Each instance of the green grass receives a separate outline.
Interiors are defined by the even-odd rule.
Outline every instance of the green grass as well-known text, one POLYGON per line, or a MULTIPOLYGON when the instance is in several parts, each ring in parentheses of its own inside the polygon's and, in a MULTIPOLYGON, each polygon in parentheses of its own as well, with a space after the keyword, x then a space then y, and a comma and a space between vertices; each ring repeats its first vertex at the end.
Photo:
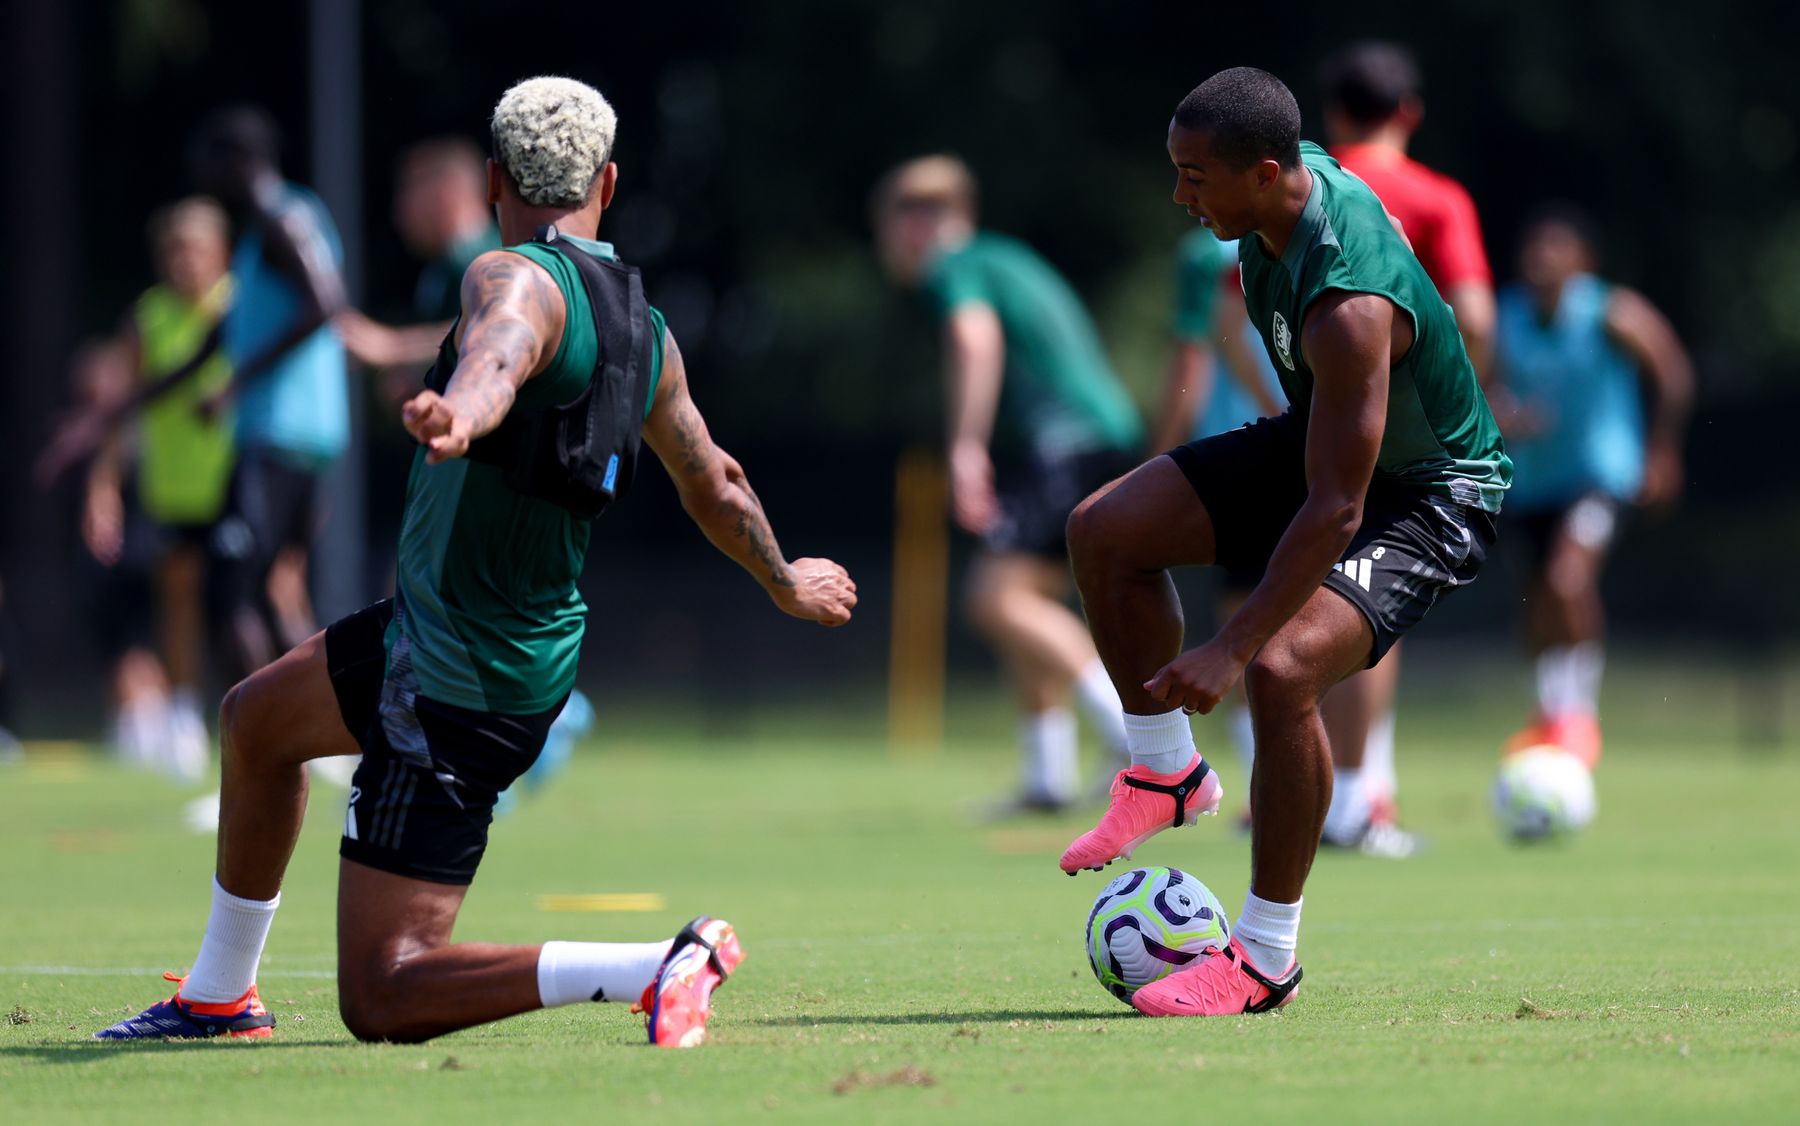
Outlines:
MULTIPOLYGON (((1061 876, 1054 855, 1080 821, 980 826, 969 810, 1004 787, 1011 770, 1004 711, 979 701, 951 718, 958 740, 934 760, 893 759, 858 715, 686 710, 674 724, 618 715, 553 788, 501 821, 457 934, 497 941, 661 938, 700 910, 734 920, 750 958, 723 994, 708 1048, 679 1054, 643 1047, 639 1023, 620 1007, 584 1006, 531 1015, 416 1046, 360 1046, 338 1022, 331 976, 338 793, 321 787, 291 872, 260 983, 282 1024, 269 1044, 97 1045, 89 1032, 164 995, 153 970, 185 967, 204 923, 212 841, 178 829, 180 790, 84 754, 40 754, 0 775, 0 1014, 0 1102, 8 1122, 164 1118, 245 1121, 793 1120, 1188 1121, 1535 1121, 1792 1120, 1800 1103, 1800 753, 1737 750, 1720 694, 1699 681, 1644 673, 1615 690, 1598 823, 1567 845, 1516 850, 1495 838, 1482 799, 1515 699, 1415 700, 1402 714, 1403 807, 1432 847, 1407 863, 1322 855, 1307 893, 1302 998, 1278 1015, 1198 1021, 1140 1019, 1092 982, 1078 932, 1101 878, 1061 876), (656 891, 670 907, 652 914, 546 914, 539 894, 656 891)), ((1226 817, 1155 840, 1138 857, 1197 873, 1235 910, 1247 880, 1248 848, 1226 817)), ((1243 789, 1233 758, 1221 751, 1230 803, 1243 789)))

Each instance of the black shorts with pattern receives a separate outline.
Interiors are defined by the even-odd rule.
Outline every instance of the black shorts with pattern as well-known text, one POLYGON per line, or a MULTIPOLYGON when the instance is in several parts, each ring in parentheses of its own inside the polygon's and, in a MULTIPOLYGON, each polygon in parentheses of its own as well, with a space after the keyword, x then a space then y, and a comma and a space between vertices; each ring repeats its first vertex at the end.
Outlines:
POLYGON ((508 715, 458 707, 417 694, 402 660, 390 661, 383 642, 395 605, 388 599, 340 620, 326 629, 327 664, 343 721, 364 751, 354 777, 340 850, 342 857, 390 873, 437 883, 465 885, 471 883, 484 852, 498 796, 534 764, 564 703, 537 714, 508 715))
MULTIPOLYGON (((1345 554, 1323 584, 1350 602, 1368 621, 1375 637, 1367 664, 1372 667, 1446 593, 1473 581, 1495 539, 1495 519, 1479 507, 1465 506, 1416 488, 1377 478, 1366 495, 1362 522, 1345 554)), ((1304 471, 1305 426, 1292 411, 1176 448, 1167 454, 1186 476, 1207 511, 1214 529, 1217 565, 1238 573, 1259 575, 1308 494, 1304 471)))

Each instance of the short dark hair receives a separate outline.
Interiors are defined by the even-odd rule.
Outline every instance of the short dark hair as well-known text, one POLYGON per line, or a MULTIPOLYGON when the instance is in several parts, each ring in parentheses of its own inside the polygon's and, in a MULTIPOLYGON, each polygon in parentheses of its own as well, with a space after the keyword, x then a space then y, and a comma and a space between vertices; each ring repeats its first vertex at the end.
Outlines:
POLYGON ((271 166, 277 166, 281 144, 280 132, 272 117, 260 107, 245 104, 226 107, 209 114, 192 140, 196 154, 223 153, 248 157, 271 166))
POLYGON ((1300 109, 1290 89, 1271 73, 1252 67, 1237 67, 1218 72, 1190 92, 1177 107, 1174 118, 1177 127, 1211 135, 1213 152, 1221 159, 1240 169, 1269 158, 1287 169, 1299 166, 1300 109))
POLYGON ((1396 114, 1405 100, 1420 97, 1422 82, 1416 59, 1406 47, 1388 41, 1368 40, 1351 44, 1331 54, 1320 67, 1318 81, 1327 108, 1343 113, 1358 125, 1375 125, 1386 121, 1396 114))

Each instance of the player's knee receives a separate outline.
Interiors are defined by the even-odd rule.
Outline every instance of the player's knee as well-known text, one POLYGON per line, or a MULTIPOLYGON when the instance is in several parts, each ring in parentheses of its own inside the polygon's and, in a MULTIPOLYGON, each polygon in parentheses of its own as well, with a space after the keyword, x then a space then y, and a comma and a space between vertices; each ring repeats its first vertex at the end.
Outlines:
POLYGON ((409 1010, 408 992, 399 986, 395 969, 383 969, 377 971, 352 974, 340 978, 339 1011, 346 1028, 357 1039, 366 1042, 414 1043, 428 1038, 428 1034, 422 1033, 409 1010))
POLYGON ((1096 492, 1085 499, 1072 511, 1066 524, 1065 533, 1071 560, 1078 576, 1095 568, 1124 561, 1128 546, 1127 529, 1123 526, 1121 506, 1111 492, 1096 492))
POLYGON ((222 755, 230 756, 246 745, 241 730, 245 723, 244 710, 244 692, 245 682, 239 682, 226 692, 219 709, 218 724, 222 755))
POLYGON ((1245 669, 1244 684, 1253 709, 1275 708, 1285 712, 1294 712, 1311 704, 1316 704, 1320 693, 1316 684, 1316 674, 1298 647, 1279 637, 1265 644, 1245 669))

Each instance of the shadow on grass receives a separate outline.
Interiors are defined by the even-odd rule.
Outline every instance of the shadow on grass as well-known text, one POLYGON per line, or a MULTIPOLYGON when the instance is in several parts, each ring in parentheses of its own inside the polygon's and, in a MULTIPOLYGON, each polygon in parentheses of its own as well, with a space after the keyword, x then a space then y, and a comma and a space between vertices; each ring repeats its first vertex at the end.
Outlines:
MULTIPOLYGON (((124 1055, 165 1054, 199 1050, 219 1051, 221 1046, 214 1040, 178 1040, 101 1041, 87 1039, 64 1042, 48 1041, 35 1044, 0 1046, 0 1061, 14 1059, 57 1064, 95 1064, 124 1055)), ((230 1042, 226 1049, 260 1052, 290 1049, 345 1048, 361 1046, 353 1040, 286 1041, 278 1040, 230 1042)))
POLYGON ((989 1010, 976 1012, 931 1012, 871 1015, 799 1015, 787 1017, 770 1017, 744 1022, 767 1027, 807 1027, 819 1025, 937 1025, 955 1026, 1023 1022, 1064 1022, 1102 1020, 1124 1017, 1136 1017, 1137 1013, 1118 1010, 989 1010))

